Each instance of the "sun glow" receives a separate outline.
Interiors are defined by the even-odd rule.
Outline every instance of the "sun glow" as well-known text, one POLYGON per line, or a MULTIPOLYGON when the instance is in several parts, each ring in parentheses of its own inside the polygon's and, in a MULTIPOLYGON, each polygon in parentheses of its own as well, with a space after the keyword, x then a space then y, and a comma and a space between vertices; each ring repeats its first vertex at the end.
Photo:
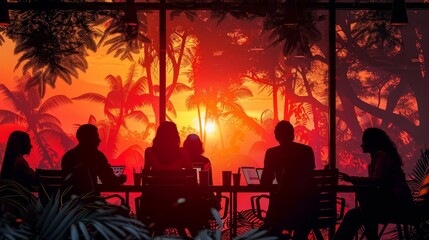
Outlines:
POLYGON ((206 126, 205 128, 206 132, 210 134, 215 132, 215 124, 211 122, 207 122, 206 126))

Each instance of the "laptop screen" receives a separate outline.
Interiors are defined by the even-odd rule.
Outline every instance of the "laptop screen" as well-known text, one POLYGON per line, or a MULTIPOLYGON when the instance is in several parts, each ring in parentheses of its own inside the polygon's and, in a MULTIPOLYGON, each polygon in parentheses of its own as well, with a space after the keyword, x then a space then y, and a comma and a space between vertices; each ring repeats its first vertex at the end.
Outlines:
MULTIPOLYGON (((256 168, 256 170, 259 180, 260 180, 262 176, 263 168, 256 168)), ((277 179, 275 178, 272 183, 273 184, 278 184, 277 179)))
MULTIPOLYGON (((111 166, 111 167, 113 171, 116 176, 121 176, 124 172, 125 166, 111 166)), ((102 183, 98 176, 97 177, 97 184, 102 184, 102 183)))
POLYGON ((241 167, 241 170, 247 185, 258 185, 260 184, 260 180, 257 173, 256 169, 253 167, 241 167))
POLYGON ((113 171, 116 176, 121 176, 124 172, 125 166, 111 166, 111 167, 113 171))

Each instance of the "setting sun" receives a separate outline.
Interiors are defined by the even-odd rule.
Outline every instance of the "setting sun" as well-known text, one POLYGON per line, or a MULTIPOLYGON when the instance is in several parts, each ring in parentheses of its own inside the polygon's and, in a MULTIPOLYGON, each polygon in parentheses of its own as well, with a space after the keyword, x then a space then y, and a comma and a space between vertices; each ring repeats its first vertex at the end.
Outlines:
POLYGON ((206 132, 210 134, 215 132, 215 124, 212 122, 207 122, 206 127, 206 132))

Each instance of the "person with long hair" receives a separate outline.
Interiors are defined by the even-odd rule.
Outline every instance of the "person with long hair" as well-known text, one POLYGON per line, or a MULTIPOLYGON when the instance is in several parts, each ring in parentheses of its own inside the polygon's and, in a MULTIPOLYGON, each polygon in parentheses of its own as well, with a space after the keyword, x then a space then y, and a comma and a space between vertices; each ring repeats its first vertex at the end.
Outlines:
POLYGON ((213 185, 212 169, 210 160, 207 157, 203 156, 204 151, 203 144, 198 135, 194 134, 189 134, 185 140, 183 144, 183 146, 188 152, 189 153, 192 164, 194 166, 200 167, 202 171, 208 171, 209 173, 209 185, 213 185))
POLYGON ((12 132, 9 136, 7 143, 2 165, 1 174, 1 179, 7 179, 12 180, 17 182, 25 187, 30 190, 35 190, 31 188, 36 184, 35 171, 30 167, 24 156, 30 154, 32 146, 29 134, 25 132, 16 130, 12 132))
MULTIPOLYGON (((147 224, 154 226, 153 231, 155 235, 163 231, 163 226, 173 222, 178 226, 179 235, 186 237, 185 227, 194 236, 204 227, 204 223, 200 220, 204 218, 200 212, 194 213, 196 200, 201 194, 192 190, 181 189, 179 190, 170 190, 167 192, 163 190, 153 191, 147 194, 151 196, 145 198, 145 193, 142 197, 148 209, 145 214, 150 211, 149 218, 152 222, 147 224), (184 214, 189 214, 187 218, 183 218, 184 214)), ((160 123, 151 147, 146 148, 145 155, 144 170, 169 171, 193 170, 189 154, 184 148, 180 147, 180 137, 175 123, 167 121, 160 123)))
POLYGON ((180 137, 177 128, 176 124, 172 122, 165 121, 160 124, 157 130, 153 143, 152 147, 148 147, 145 151, 145 158, 144 169, 161 170, 171 170, 192 169, 192 164, 188 152, 184 149, 180 147, 180 137))
MULTIPOLYGON (((183 147, 187 150, 190 155, 191 160, 193 167, 199 168, 203 171, 208 171, 208 184, 213 186, 213 180, 211 163, 209 159, 203 155, 204 151, 203 144, 201 140, 198 135, 194 134, 189 134, 183 143, 183 147)), ((212 192, 203 192, 200 201, 196 201, 196 212, 205 213, 201 215, 206 216, 200 221, 204 222, 205 226, 209 228, 209 220, 212 220, 213 218, 211 211, 212 208, 219 210, 220 208, 220 192, 216 193, 216 195, 212 192)), ((200 178, 200 182, 202 181, 200 178)))
POLYGON ((337 240, 345 240, 352 239, 362 225, 365 227, 365 234, 368 240, 378 239, 378 233, 377 229, 378 223, 384 219, 402 219, 407 218, 412 211, 413 203, 411 192, 407 184, 402 167, 402 159, 395 144, 383 129, 375 128, 368 128, 363 132, 361 148, 364 153, 369 153, 371 157, 371 161, 368 167, 368 177, 350 176, 341 172, 339 178, 355 185, 368 185, 374 187, 367 190, 355 193, 359 203, 359 207, 349 210, 345 216, 334 238, 337 240))

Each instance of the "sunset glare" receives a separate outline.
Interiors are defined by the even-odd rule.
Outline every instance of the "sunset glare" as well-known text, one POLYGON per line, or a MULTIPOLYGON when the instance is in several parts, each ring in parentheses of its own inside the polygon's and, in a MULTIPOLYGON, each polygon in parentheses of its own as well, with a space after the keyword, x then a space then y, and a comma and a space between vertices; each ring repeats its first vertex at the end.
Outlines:
POLYGON ((205 127, 207 133, 212 134, 215 132, 215 124, 211 122, 207 122, 206 127, 206 129, 205 127))

